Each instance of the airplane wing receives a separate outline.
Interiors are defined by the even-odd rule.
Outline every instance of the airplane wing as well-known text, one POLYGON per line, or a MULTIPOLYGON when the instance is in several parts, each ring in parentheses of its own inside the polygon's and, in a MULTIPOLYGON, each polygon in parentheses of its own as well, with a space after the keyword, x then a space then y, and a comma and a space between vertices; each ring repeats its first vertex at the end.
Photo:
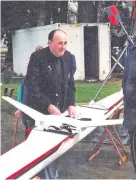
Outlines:
MULTIPOLYGON (((89 127, 83 128, 79 131, 75 128, 72 129, 72 134, 70 135, 61 130, 57 131, 53 131, 49 129, 45 130, 44 129, 40 130, 38 126, 33 129, 27 139, 23 142, 17 146, 1 156, 0 157, 0 179, 30 179, 41 170, 67 151, 89 134, 95 129, 97 125, 104 125, 122 124, 122 120, 106 120, 110 115, 117 107, 121 105, 122 101, 121 100, 122 96, 111 95, 110 97, 106 97, 106 99, 112 99, 111 96, 113 97, 113 104, 107 100, 104 106, 103 104, 105 97, 98 106, 96 104, 84 107, 77 106, 78 115, 79 119, 76 119, 74 125, 78 127, 77 121, 82 123, 89 123, 89 127), (23 158, 20 154, 24 153, 23 158), (14 162, 14 165, 11 163, 14 162), (111 108, 112 105, 112 110, 111 108)), ((8 97, 2 97, 6 100, 22 111, 29 114, 29 115, 41 123, 51 121, 48 117, 45 121, 45 118, 49 116, 47 116, 21 104, 8 97)), ((72 120, 74 123, 74 119, 66 118, 62 117, 61 123, 71 120, 70 124, 72 128, 72 120)), ((55 115, 52 123, 58 122, 59 122, 59 115, 57 120, 55 115)), ((50 114, 49 117, 53 117, 50 114)))
POLYGON ((77 113, 77 117, 76 119, 62 116, 49 115, 45 115, 23 104, 19 102, 18 102, 11 98, 6 96, 3 96, 2 98, 7 101, 11 104, 13 105, 35 120, 35 124, 42 130, 44 129, 48 129, 48 127, 53 126, 59 127, 63 125, 64 124, 66 124, 70 126, 74 126, 78 130, 85 127, 95 126, 99 126, 121 124, 123 120, 105 120, 104 114, 109 110, 105 108, 101 109, 99 104, 96 103, 96 104, 86 107, 85 106, 83 107, 77 106, 76 109, 77 113), (95 113, 98 112, 99 110, 99 113, 95 113))
MULTIPOLYGON (((63 124, 67 124, 75 127, 78 129, 82 129, 81 128, 90 126, 90 122, 88 121, 80 121, 76 119, 62 116, 50 115, 45 115, 25 105, 12 99, 12 98, 5 96, 2 97, 2 98, 7 101, 11 104, 15 106, 15 107, 19 109, 35 120, 35 125, 41 130, 46 129, 50 126, 54 126, 59 127, 63 124)), ((91 119, 90 120, 91 122, 91 119)))

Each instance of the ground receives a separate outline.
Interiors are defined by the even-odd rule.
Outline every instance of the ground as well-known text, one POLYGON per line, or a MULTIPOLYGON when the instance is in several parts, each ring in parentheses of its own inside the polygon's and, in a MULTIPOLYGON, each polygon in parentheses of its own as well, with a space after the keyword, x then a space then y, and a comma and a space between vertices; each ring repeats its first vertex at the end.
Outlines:
MULTIPOLYGON (((89 136, 83 141, 74 146, 74 147, 58 159, 57 162, 59 171, 60 179, 136 179, 136 175, 133 170, 133 167, 131 162, 131 158, 129 155, 129 160, 122 166, 118 165, 119 160, 114 150, 111 145, 103 145, 101 151, 100 155, 99 155, 92 161, 88 161, 88 159, 95 144, 93 142, 92 144, 91 136, 89 136)), ((8 109, 10 108, 3 110, 2 108, 1 117, 1 149, 2 153, 8 149, 12 147, 12 141, 15 124, 16 120, 12 113, 16 112, 14 108, 8 109)), ((24 136, 24 129, 20 121, 19 123, 17 135, 17 140, 15 141, 19 142, 23 140, 24 136)))

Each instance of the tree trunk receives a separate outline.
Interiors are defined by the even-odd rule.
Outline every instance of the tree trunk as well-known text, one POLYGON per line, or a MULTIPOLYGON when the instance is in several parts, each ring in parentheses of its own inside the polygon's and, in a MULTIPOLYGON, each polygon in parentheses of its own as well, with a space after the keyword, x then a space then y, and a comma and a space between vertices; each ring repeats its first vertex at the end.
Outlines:
POLYGON ((68 5, 68 1, 61 1, 60 4, 60 8, 59 17, 59 21, 62 23, 67 23, 67 19, 68 5))
POLYGON ((51 14, 53 22, 54 23, 67 23, 67 13, 68 5, 68 1, 52 1, 50 2, 51 8, 51 12, 52 12, 51 14))
POLYGON ((95 3, 92 1, 79 1, 78 4, 78 22, 80 23, 84 22, 85 23, 93 23, 97 21, 97 4, 99 3, 95 3))

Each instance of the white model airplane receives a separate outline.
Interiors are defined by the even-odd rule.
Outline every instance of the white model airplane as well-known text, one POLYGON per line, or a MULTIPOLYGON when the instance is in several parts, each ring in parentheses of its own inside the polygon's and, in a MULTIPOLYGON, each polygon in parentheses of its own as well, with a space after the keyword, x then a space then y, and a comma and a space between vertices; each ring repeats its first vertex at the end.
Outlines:
POLYGON ((122 91, 120 91, 107 97, 95 103, 84 106, 76 106, 77 112, 77 116, 75 119, 67 117, 64 117, 68 114, 66 112, 60 116, 50 115, 45 115, 31 108, 16 101, 9 97, 5 96, 1 97, 28 115, 35 120, 36 127, 32 129, 32 130, 27 139, 23 142, 10 150, 1 156, 0 157, 0 180, 7 179, 29 179, 33 177, 44 168, 80 141, 94 130, 98 126, 118 125, 123 123, 123 119, 107 120, 116 110, 118 108, 123 104, 123 96, 122 91), (24 155, 22 158, 22 151, 24 155), (13 163, 8 162, 14 162, 14 166, 13 163))

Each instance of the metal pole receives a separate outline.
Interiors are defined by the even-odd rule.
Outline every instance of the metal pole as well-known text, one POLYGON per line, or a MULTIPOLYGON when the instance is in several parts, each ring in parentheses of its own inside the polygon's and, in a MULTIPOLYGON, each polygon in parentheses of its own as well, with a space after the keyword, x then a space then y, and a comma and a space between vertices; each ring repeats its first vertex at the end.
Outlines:
POLYGON ((118 58, 116 62, 107 76, 99 90, 93 100, 94 102, 100 93, 105 84, 113 71, 116 66, 124 53, 126 50, 128 46, 129 45, 126 45, 118 58))
MULTIPOLYGON (((124 70, 124 68, 118 61, 118 65, 124 70)), ((112 57, 115 62, 117 62, 116 57, 115 59, 112 55, 112 57)))
MULTIPOLYGON (((127 49, 129 44, 127 40, 127 43, 122 52, 116 61, 116 62, 107 76, 99 90, 92 101, 93 102, 94 102, 100 93, 101 91, 108 79, 114 69, 119 62, 120 59, 124 53, 127 49)), ((136 33, 136 30, 134 33, 132 37, 132 39, 131 39, 123 25, 119 20, 119 22, 120 24, 127 36, 131 43, 134 44, 133 40, 132 40, 136 33)), ((114 58, 113 56, 112 58, 114 58)))
POLYGON ((119 22, 121 26, 126 34, 131 43, 134 44, 133 40, 131 39, 126 30, 121 22, 119 22))

